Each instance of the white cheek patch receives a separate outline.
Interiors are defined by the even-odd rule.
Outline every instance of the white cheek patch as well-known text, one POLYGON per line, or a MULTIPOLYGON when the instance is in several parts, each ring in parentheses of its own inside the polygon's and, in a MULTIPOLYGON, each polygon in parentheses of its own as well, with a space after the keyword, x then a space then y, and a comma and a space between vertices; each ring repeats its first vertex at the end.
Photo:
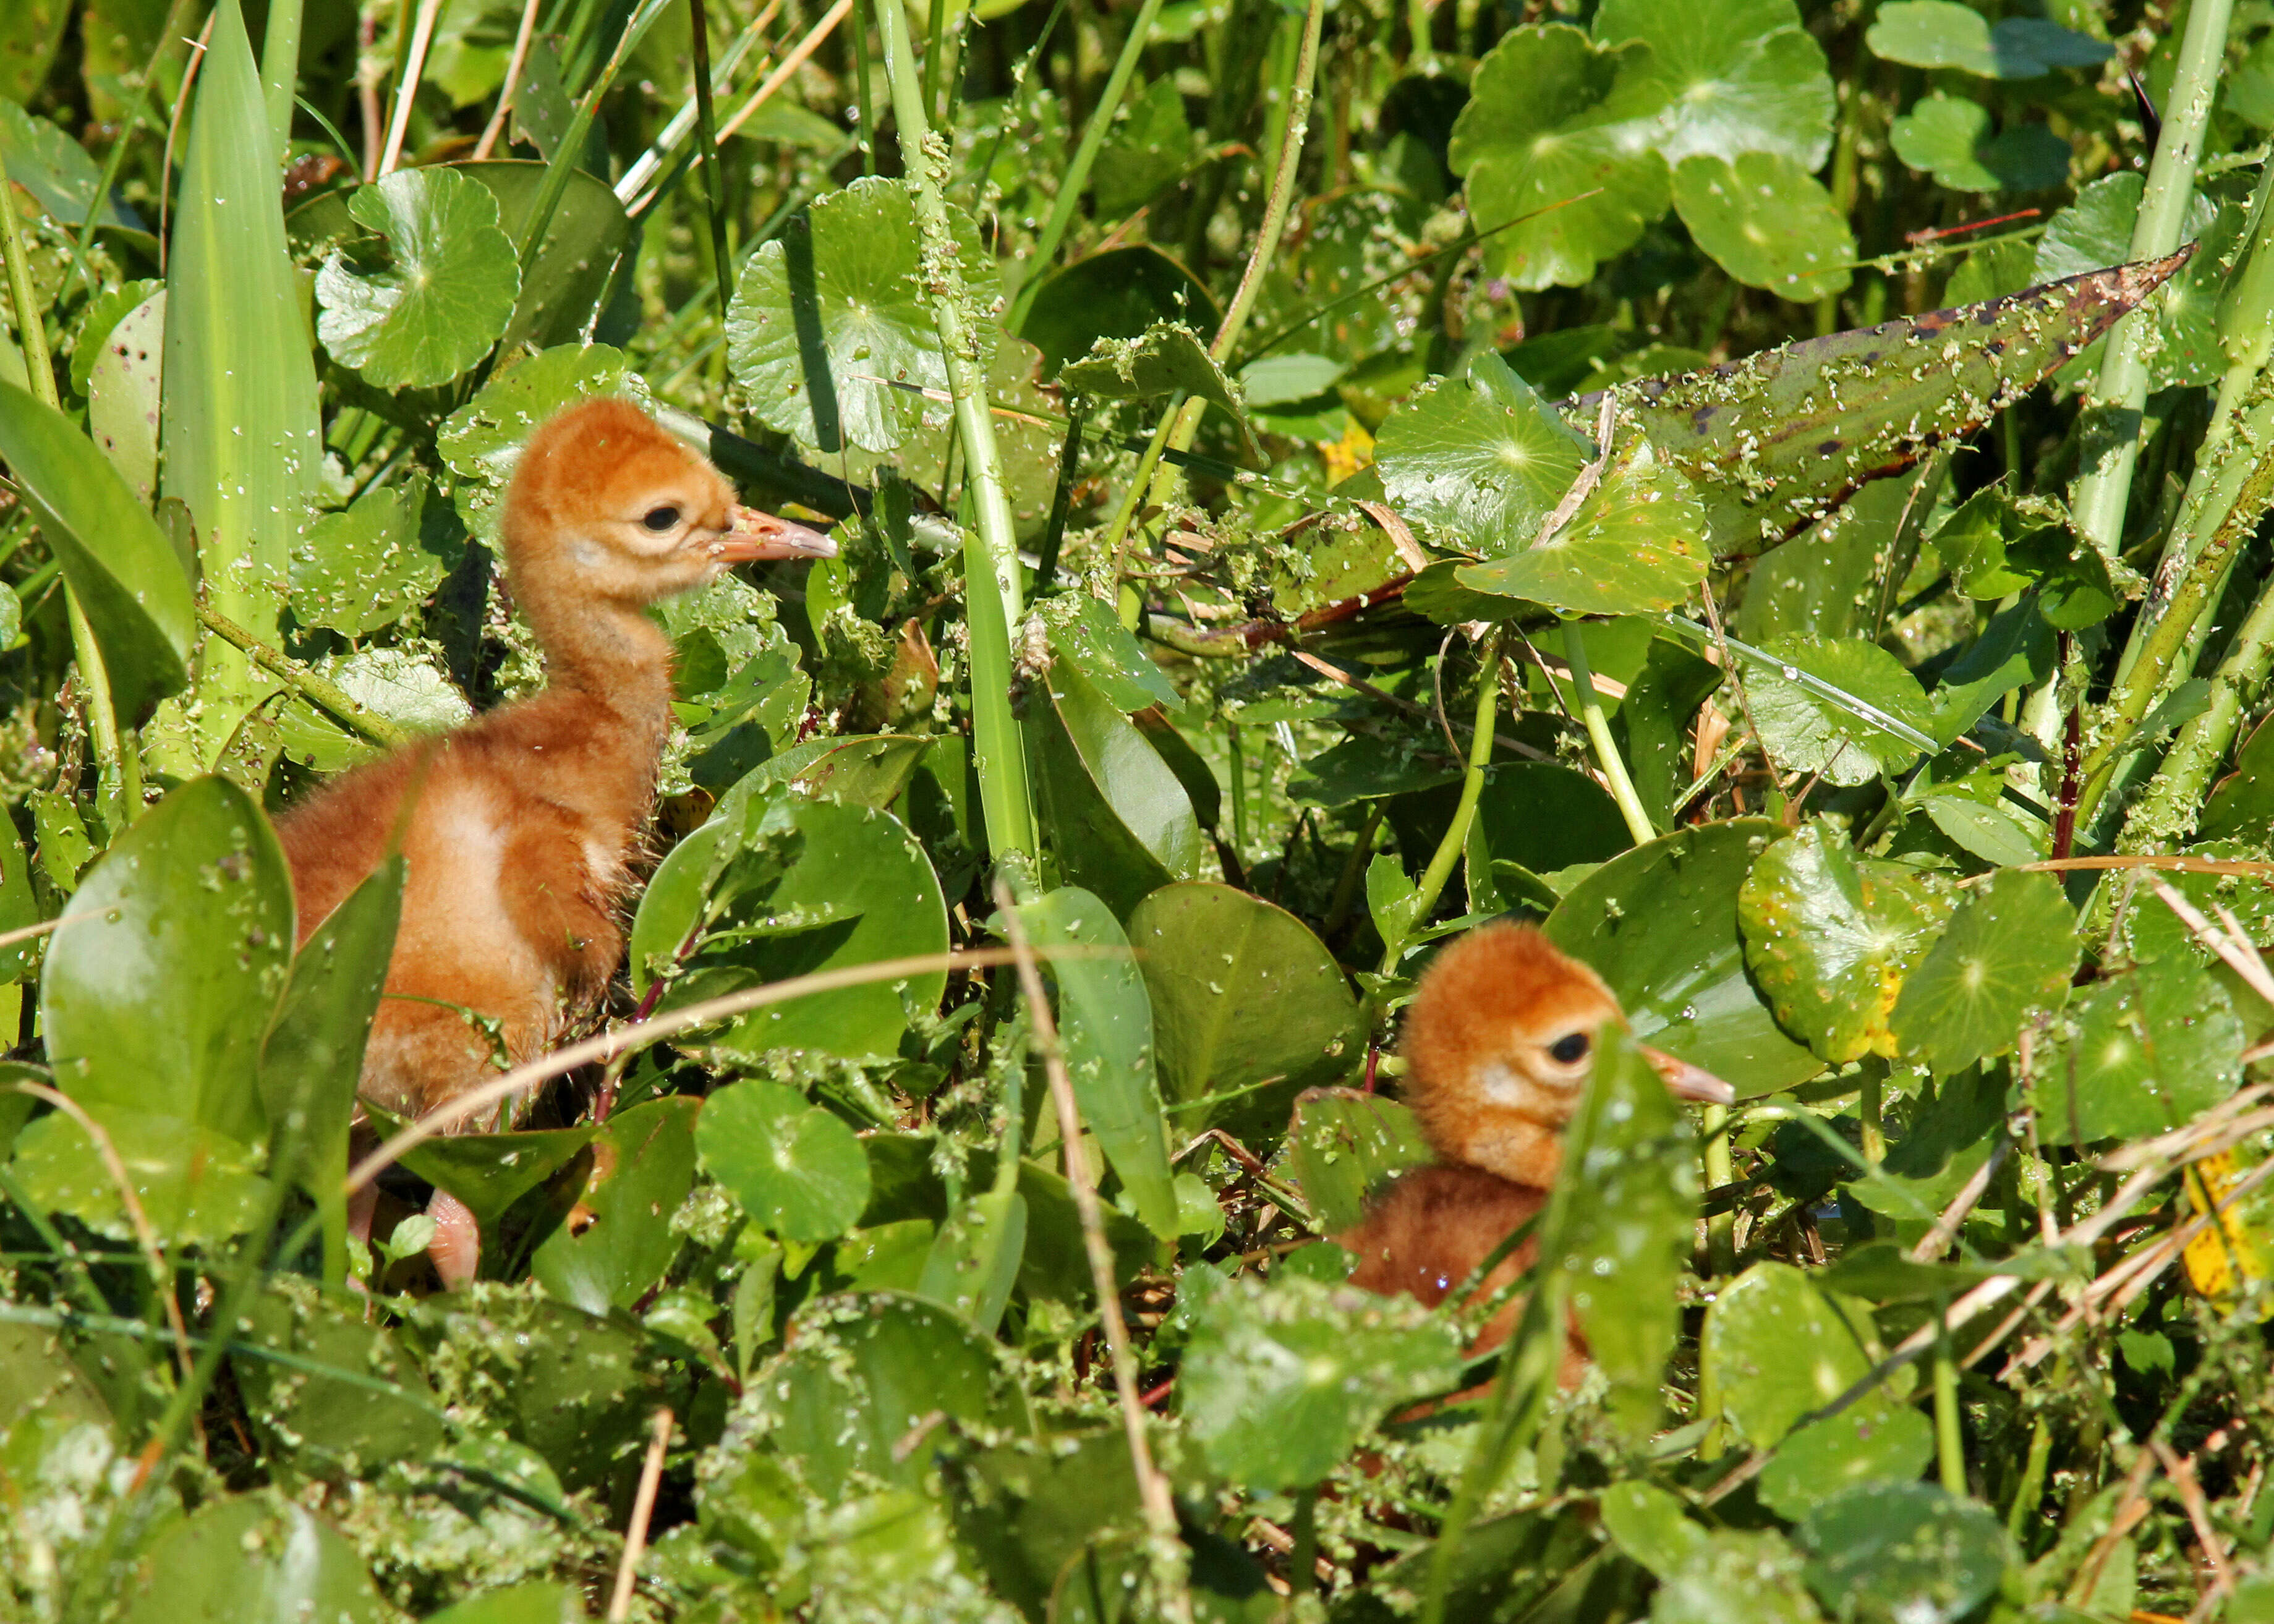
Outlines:
POLYGON ((1523 1102, 1531 1085, 1520 1078, 1503 1062, 1495 1060, 1484 1064, 1477 1072, 1477 1083, 1483 1096, 1488 1102, 1513 1108, 1523 1102))

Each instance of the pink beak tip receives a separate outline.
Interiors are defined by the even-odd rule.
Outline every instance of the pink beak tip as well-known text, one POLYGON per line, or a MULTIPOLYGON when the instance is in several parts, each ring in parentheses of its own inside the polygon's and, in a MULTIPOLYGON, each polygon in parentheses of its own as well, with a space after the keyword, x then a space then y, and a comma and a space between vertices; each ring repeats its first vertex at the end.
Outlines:
POLYGON ((802 524, 740 505, 729 509, 729 528, 719 538, 718 557, 728 563, 784 559, 824 560, 838 556, 839 548, 832 538, 802 524))
POLYGON ((1730 1084, 1698 1066, 1645 1045, 1637 1046, 1659 1071, 1668 1089, 1677 1098, 1704 1103, 1727 1106, 1736 1102, 1736 1094, 1730 1084))

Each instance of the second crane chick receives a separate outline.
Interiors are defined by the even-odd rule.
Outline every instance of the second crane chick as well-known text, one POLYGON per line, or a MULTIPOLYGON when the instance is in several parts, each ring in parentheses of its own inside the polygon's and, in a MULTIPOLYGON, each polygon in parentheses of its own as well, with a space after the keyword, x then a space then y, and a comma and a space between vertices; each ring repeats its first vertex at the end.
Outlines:
MULTIPOLYGON (((1545 1207, 1562 1160, 1562 1139, 1593 1068, 1599 1028, 1623 1018, 1616 999, 1593 971, 1558 951, 1533 927, 1495 924, 1478 929, 1441 951, 1425 974, 1405 1016, 1402 1050, 1408 1066, 1403 1094, 1439 1162, 1402 1175, 1374 1199, 1359 1224, 1335 1238, 1359 1259, 1351 1282, 1384 1295, 1409 1295, 1433 1307, 1454 1291, 1502 1242, 1545 1207)), ((1646 1047, 1643 1051, 1678 1098, 1726 1104, 1734 1097, 1726 1082, 1646 1047)), ((1531 1268, 1537 1245, 1527 1237, 1485 1280, 1478 1291, 1487 1297, 1531 1268)), ((1518 1304, 1496 1314, 1476 1341, 1473 1352, 1496 1347, 1512 1330, 1518 1304)), ((1585 1362, 1585 1345, 1572 1333, 1562 1372, 1569 1386, 1585 1362)))

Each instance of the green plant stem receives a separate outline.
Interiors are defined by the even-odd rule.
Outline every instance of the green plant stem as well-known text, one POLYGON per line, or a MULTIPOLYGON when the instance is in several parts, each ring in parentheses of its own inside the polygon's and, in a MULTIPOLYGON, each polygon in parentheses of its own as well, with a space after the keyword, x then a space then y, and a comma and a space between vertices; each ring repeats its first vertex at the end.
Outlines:
POLYGON ((1579 621, 1565 621, 1563 634, 1566 658, 1571 669, 1580 718, 1593 747, 1612 796, 1628 826, 1630 837, 1637 845, 1645 845, 1658 836, 1635 788, 1608 728, 1587 658, 1579 621))
POLYGON ((1867 1162, 1875 1167, 1884 1161, 1886 1150, 1884 1121, 1884 1075, 1868 1071, 1859 1095, 1860 1150, 1867 1162))
POLYGON ((2129 815, 2117 849, 2125 853, 2165 848, 2189 832, 2201 813, 2203 795, 2239 729, 2248 704, 2261 688, 2274 664, 2274 580, 2268 581, 2212 678, 2209 708, 2182 726, 2146 793, 2129 815))
POLYGON ((930 305, 941 344, 975 515, 965 539, 965 604, 969 637, 969 688, 974 723, 974 752, 990 851, 1035 852, 1037 835, 1022 738, 1010 705, 1012 628, 1020 624, 1021 589, 1013 519, 1004 487, 985 377, 944 194, 947 150, 931 134, 900 0, 876 0, 875 8, 904 166, 922 230, 930 305))
POLYGON ((1500 683, 1500 634, 1497 629, 1488 633, 1478 650, 1480 665, 1471 748, 1459 796, 1451 822, 1418 883, 1404 925, 1397 940, 1387 943, 1378 972, 1386 976, 1395 972, 1413 934, 1429 917, 1455 866, 1464 852, 1492 752, 1500 683))
MULTIPOLYGON (((65 598, 73 655, 86 692, 87 725, 106 800, 105 815, 114 838, 139 816, 143 800, 138 746, 118 718, 102 653, 83 610, 66 579, 65 598)), ((0 258, 4 259, 12 310, 31 393, 50 410, 62 410, 48 344, 4 160, 0 158, 0 258)))
POLYGON ((866 25, 856 21, 851 31, 854 44, 858 122, 855 128, 864 177, 875 175, 876 142, 875 138, 876 106, 872 96, 870 57, 866 25))
POLYGON ((2051 1454, 2052 1432, 2042 1416, 2035 1421, 2022 1474, 2008 1509, 2006 1525, 2009 1538, 2018 1548, 2022 1547, 2028 1524, 2042 1497, 2051 1454))
POLYGON ((1031 270, 1015 301, 1008 325, 1018 331, 1036 288, 1044 280, 1074 216, 1099 151, 1113 121, 1162 7, 1163 0, 1144 0, 1105 84, 1098 104, 1087 123, 1070 164, 1060 179, 1058 191, 1030 257, 1031 270))
MULTIPOLYGON (((1730 1147, 1729 1113, 1726 1105, 1705 1105, 1700 1113, 1701 1159, 1705 1181, 1709 1188, 1721 1188, 1734 1181, 1734 1170, 1730 1147)), ((1716 1275, 1725 1279, 1735 1273, 1734 1211, 1713 1214, 1707 1221, 1707 1254, 1710 1267, 1716 1275)))
POLYGON ((1291 1531, 1293 1544, 1290 1557, 1288 1581, 1293 1599, 1310 1596, 1316 1589, 1318 1485, 1313 1485, 1298 1492, 1291 1531))
POLYGON ((271 0, 265 27, 260 70, 275 152, 280 165, 289 152, 294 101, 300 59, 304 0, 271 0))
MULTIPOLYGON (((2169 255, 2179 246, 2225 47, 2233 0, 2200 0, 2189 11, 2172 87, 2127 256, 2134 261, 2169 255)), ((2138 455, 2140 422, 2150 388, 2149 345, 2157 319, 2154 309, 2141 309, 2120 320, 2107 339, 2086 427, 2087 462, 2070 503, 2080 536, 2111 558, 2122 549, 2121 531, 2138 455)))
POLYGON ((704 0, 688 0, 699 159, 704 169, 704 190, 719 312, 723 320, 732 303, 732 265, 727 235, 726 180, 719 159, 704 0))
POLYGON ((1960 1412, 1957 1366, 1946 1320, 1948 1299, 1937 1299, 1938 1333, 1932 1360, 1933 1395, 1939 1477, 1942 1488, 1954 1499, 1964 1500, 1968 1494, 1960 1412))
POLYGON ((543 245, 548 228, 577 167, 599 107, 637 43, 671 0, 644 0, 621 34, 614 49, 579 103, 551 159, 517 244, 519 271, 525 285, 543 245))
POLYGON ((344 726, 374 744, 391 749, 410 742, 416 735, 374 712, 308 667, 266 644, 250 632, 200 602, 195 608, 199 619, 207 628, 238 649, 305 699, 330 714, 344 726))
POLYGON ((1321 937, 1333 937, 1350 915, 1384 813, 1381 800, 1369 801, 1367 816, 1350 854, 1339 874, 1321 931, 1321 937))

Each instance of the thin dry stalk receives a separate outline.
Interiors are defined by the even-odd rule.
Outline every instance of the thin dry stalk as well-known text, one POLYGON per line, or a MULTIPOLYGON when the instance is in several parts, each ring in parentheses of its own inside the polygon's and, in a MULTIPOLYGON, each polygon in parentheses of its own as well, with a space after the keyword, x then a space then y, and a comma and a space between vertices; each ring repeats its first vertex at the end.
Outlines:
POLYGON ((1032 1022, 1035 1042, 1043 1060, 1065 1150, 1065 1175, 1077 1212, 1111 1357, 1112 1373, 1136 1481, 1166 1593, 1162 1598, 1168 1616, 1190 1624, 1192 1600, 1180 1570, 1184 1559, 1171 1486, 1152 1459, 1145 1429, 1145 1411, 1138 1392, 1135 1366, 1097 1198, 1081 1148, 1081 1121, 1035 958, 1007 885, 998 881, 995 892, 1032 1022))
POLYGON ((410 48, 396 90, 395 105, 377 174, 380 178, 392 172, 397 165, 416 93, 421 79, 442 0, 422 0, 414 25, 410 48))
POLYGON ((2138 1452, 2108 1529, 2096 1545, 2073 1580, 2067 1596, 2071 1605, 2079 1605, 2096 1590, 2104 1570, 2118 1544, 2145 1516, 2147 1510, 2147 1482, 2157 1462, 2153 1451, 2144 1448, 2138 1452))
POLYGON ((160 205, 157 239, 159 270, 163 275, 167 259, 169 204, 172 192, 173 157, 184 114, 190 102, 201 63, 209 43, 215 14, 210 13, 194 42, 185 66, 182 83, 169 117, 160 174, 160 205))
POLYGON ((1950 1245, 1965 1219, 1986 1192, 1990 1183, 2012 1149, 2012 1136, 2001 1132, 1989 1156, 1962 1186, 1932 1227, 1908 1253, 1912 1261, 1931 1262, 1950 1245))
POLYGON ((2211 1523, 2206 1501, 2195 1471, 2194 1456, 2180 1457, 2161 1437, 2154 1437, 2150 1440, 2167 1477, 2178 1493, 2200 1545, 2203 1562, 2210 1569, 2210 1582, 2204 1592, 2204 1600, 2222 1596, 2233 1588, 2234 1577, 2221 1540, 2211 1523))
POLYGON ((525 0, 498 103, 473 152, 472 162, 487 160, 503 131, 518 89, 541 0, 525 0))
POLYGON ((668 1407, 655 1412, 651 1440, 644 1457, 607 1616, 608 1624, 623 1624, 629 1618, 639 1561, 644 1553, 664 1462, 673 1432, 674 1415, 668 1407))
POLYGON ((716 133, 717 143, 722 144, 740 129, 806 61, 852 11, 853 0, 840 0, 794 46, 741 109, 716 133))

